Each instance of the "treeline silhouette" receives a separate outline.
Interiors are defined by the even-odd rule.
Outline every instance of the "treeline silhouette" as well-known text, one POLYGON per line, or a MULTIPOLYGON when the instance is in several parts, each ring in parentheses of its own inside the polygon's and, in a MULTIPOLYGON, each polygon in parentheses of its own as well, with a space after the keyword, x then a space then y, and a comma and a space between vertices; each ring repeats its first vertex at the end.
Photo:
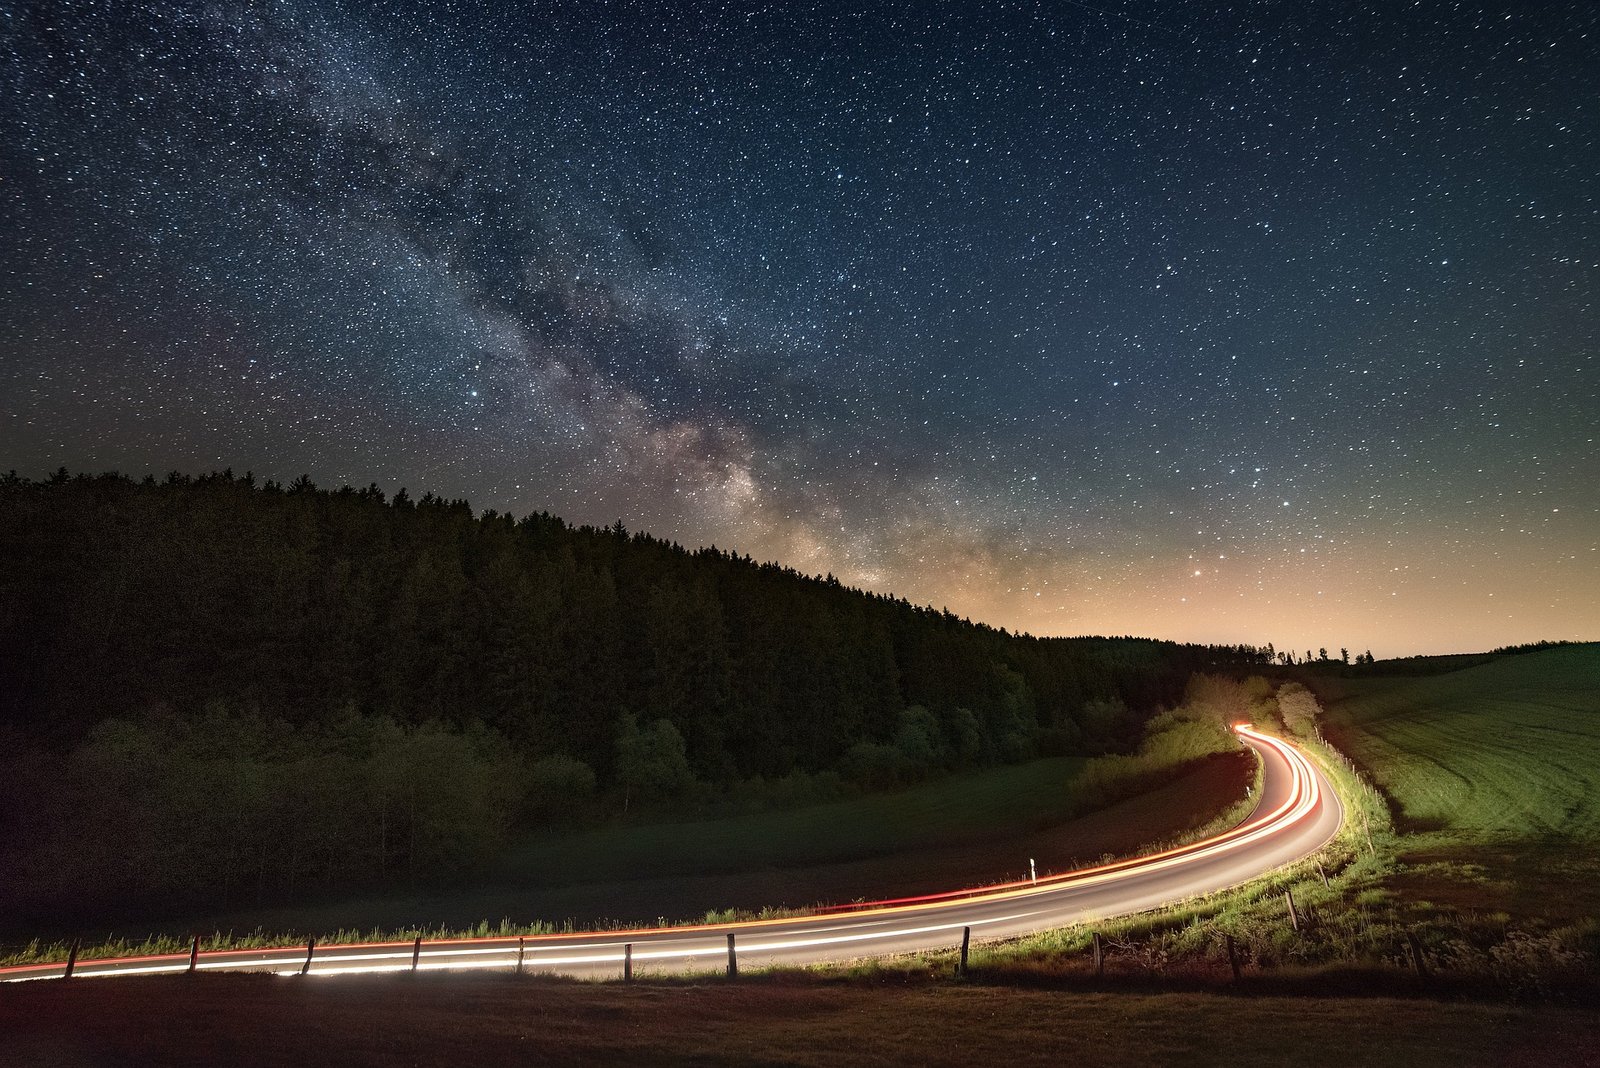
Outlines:
POLYGON ((4 750, 14 867, 36 881, 86 848, 71 824, 100 824, 92 869, 128 894, 214 887, 229 880, 267 887, 432 870, 480 860, 513 830, 557 818, 580 798, 607 798, 613 809, 764 782, 775 797, 804 793, 818 782, 863 789, 891 786, 945 770, 1048 753, 1094 754, 1130 748, 1148 711, 1177 701, 1192 671, 1268 661, 1267 650, 1122 638, 1033 638, 713 548, 693 550, 622 527, 572 527, 552 515, 476 514, 466 502, 363 489, 318 490, 306 477, 286 486, 225 472, 159 480, 59 473, 45 480, 0 477, 0 750, 4 750))
POLYGON ((1423 654, 1379 660, 1374 658, 1370 652, 1356 658, 1353 663, 1327 657, 1288 661, 1281 665, 1278 673, 1293 676, 1381 677, 1419 677, 1446 674, 1490 663, 1505 657, 1521 655, 1553 649, 1593 644, 1574 640, 1542 640, 1534 642, 1506 645, 1485 652, 1452 654, 1423 654))

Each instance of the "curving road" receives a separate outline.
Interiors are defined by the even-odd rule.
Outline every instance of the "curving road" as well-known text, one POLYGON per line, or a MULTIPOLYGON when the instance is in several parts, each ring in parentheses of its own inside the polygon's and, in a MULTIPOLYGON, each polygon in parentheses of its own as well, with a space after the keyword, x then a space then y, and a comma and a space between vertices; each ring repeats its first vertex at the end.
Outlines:
MULTIPOLYGON (((589 977, 618 977, 629 952, 635 975, 726 969, 732 935, 739 966, 797 965, 918 951, 958 944, 964 927, 971 927, 973 939, 992 940, 1095 919, 1141 911, 1233 886, 1312 853, 1334 836, 1343 818, 1341 804, 1322 773, 1293 745, 1240 724, 1234 730, 1263 757, 1263 792, 1251 816, 1237 827, 1200 842, 1140 858, 1039 879, 914 898, 879 901, 798 918, 673 928, 427 942, 414 962, 412 942, 327 946, 312 953, 308 974, 511 967, 589 977)), ((193 962, 195 970, 265 971, 297 975, 307 966, 307 946, 204 953, 193 962)), ((148 957, 77 961, 73 975, 85 977, 181 972, 191 968, 189 953, 148 957)), ((64 963, 0 968, 0 981, 62 977, 64 963)))

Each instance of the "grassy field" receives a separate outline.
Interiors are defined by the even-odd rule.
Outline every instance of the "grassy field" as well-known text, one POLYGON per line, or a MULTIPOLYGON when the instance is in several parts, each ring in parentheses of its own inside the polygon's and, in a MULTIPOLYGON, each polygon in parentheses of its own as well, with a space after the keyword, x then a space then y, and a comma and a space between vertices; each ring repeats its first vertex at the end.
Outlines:
POLYGON ((1202 759, 1160 786, 1151 786, 1105 807, 1073 817, 1084 801, 1072 785, 1084 761, 1058 759, 984 770, 898 792, 797 809, 698 822, 601 828, 537 840, 509 858, 506 866, 464 886, 308 904, 290 908, 237 909, 194 917, 161 917, 95 932, 44 932, 51 940, 69 933, 130 948, 157 934, 155 945, 187 945, 187 932, 264 932, 272 945, 314 932, 326 942, 334 932, 479 931, 480 921, 509 918, 511 931, 543 924, 650 923, 691 919, 729 910, 749 911, 925 892, 1020 877, 1033 857, 1041 874, 1172 839, 1214 820, 1243 801, 1255 762, 1242 752, 1202 759))
POLYGON ((586 881, 626 880, 646 871, 661 876, 700 875, 836 863, 924 847, 950 845, 1057 824, 1077 814, 1071 783, 1087 761, 1062 757, 962 774, 905 790, 792 809, 695 822, 606 827, 586 833, 548 836, 526 843, 508 858, 507 867, 530 886, 570 883, 570 872, 584 872, 586 881))
POLYGON ((1539 840, 1600 841, 1600 646, 1580 646, 1500 659, 1490 664, 1440 676, 1417 679, 1339 680, 1329 702, 1326 726, 1331 738, 1364 767, 1396 804, 1402 830, 1440 830, 1472 841, 1539 840))
MULTIPOLYGON (((1591 801, 1600 782, 1600 646, 1509 657, 1442 676, 1323 681, 1321 728, 1379 789, 1369 787, 1311 732, 1304 744, 1325 763, 1352 813, 1344 832, 1317 857, 1228 893, 1096 926, 1107 950, 1104 977, 1095 975, 1086 928, 974 948, 971 978, 953 983, 954 951, 726 982, 578 984, 502 975, 359 978, 338 982, 235 975, 29 984, 0 991, 0 1063, 291 1064, 314 1054, 346 1064, 545 1063, 757 1064, 916 1063, 1315 1065, 1600 1065, 1600 1015, 1593 1011, 1600 887, 1600 827, 1591 801), (1235 939, 1244 976, 1231 979, 1227 938, 1235 939), (1294 893, 1300 924, 1289 923, 1283 893, 1294 893)), ((1017 795, 1049 790, 1048 765, 1004 770, 1010 782, 965 782, 944 823, 967 828, 977 840, 776 872, 774 885, 795 886, 796 873, 836 873, 822 880, 950 878, 946 862, 1015 870, 1022 849, 1092 856, 1103 842, 1148 840, 1200 795, 1224 801, 1238 784, 1238 766, 1220 758, 1197 766, 1185 780, 1021 838, 983 841, 984 820, 1002 821, 1017 795)), ((812 818, 797 811, 758 817, 727 834, 715 857, 737 857, 761 833, 826 833, 830 825, 773 822, 812 818)), ((608 832, 607 851, 645 864, 660 845, 641 829, 608 832)), ((887 835, 914 822, 917 793, 874 799, 887 835)), ((725 893, 762 889, 746 874, 702 877, 725 893)), ((633 883, 652 892, 698 880, 670 876, 633 883)))
MULTIPOLYGON (((800 808, 700 822, 609 827, 577 835, 553 836, 529 842, 509 857, 506 867, 523 886, 568 885, 574 872, 593 882, 627 881, 646 873, 658 877, 694 876, 832 865, 878 857, 1004 841, 1019 842, 1063 826, 1091 805, 1075 785, 1089 760, 1058 758, 961 774, 909 789, 800 808)), ((1134 833, 1157 838, 1210 818, 1222 798, 1208 776, 1189 782, 1195 804, 1160 816, 1154 807, 1144 806, 1134 833)), ((1075 835, 1057 833, 1038 843, 1041 863, 1055 869, 1094 856, 1075 835)), ((1014 851, 992 877, 1014 873, 1027 862, 1014 851)))
POLYGON ((1600 916, 1600 646, 1587 645, 1509 657, 1454 673, 1419 679, 1337 680, 1327 687, 1325 728, 1330 739, 1364 768, 1390 800, 1396 816, 1399 866, 1385 888, 1411 901, 1428 901, 1448 909, 1552 925, 1581 925, 1600 916))
MULTIPOLYGON (((1593 999, 1600 984, 1600 824, 1594 803, 1600 783, 1600 646, 1590 645, 1503 657, 1444 676, 1316 680, 1325 705, 1302 742, 1321 758, 1350 809, 1345 831, 1316 857, 1224 894, 1097 925, 1110 950, 1108 970, 1158 981, 1230 983, 1226 941, 1233 938, 1246 977, 1289 974, 1338 990, 1355 975, 1383 989, 1404 980, 1413 991, 1560 1000, 1593 999), (1284 894, 1293 894, 1301 923, 1291 923, 1284 894), (1339 751, 1354 757, 1354 770, 1344 767, 1339 751), (1318 741, 1317 723, 1336 751, 1318 741)), ((1089 931, 1071 927, 984 949, 975 960, 989 975, 1009 981, 1082 982, 1089 977, 1089 931)), ((936 955, 884 967, 905 974, 948 965, 936 955)))
POLYGON ((1600 1064, 1595 1015, 1570 1009, 1380 998, 1239 997, 1213 993, 1075 992, 927 983, 880 985, 777 981, 589 986, 506 976, 348 978, 337 982, 257 976, 206 976, 22 984, 0 995, 0 1063, 38 1065, 172 1065, 336 1063, 347 1066, 552 1064, 832 1065, 846 1063, 939 1065, 1040 1064, 1279 1066, 1287 1064, 1434 1066, 1600 1064))

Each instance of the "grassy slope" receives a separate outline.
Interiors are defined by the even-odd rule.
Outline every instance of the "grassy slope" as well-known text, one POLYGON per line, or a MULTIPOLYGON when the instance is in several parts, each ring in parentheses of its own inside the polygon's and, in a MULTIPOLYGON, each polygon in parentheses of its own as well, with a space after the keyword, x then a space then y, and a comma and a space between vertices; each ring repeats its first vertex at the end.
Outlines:
POLYGON ((1405 896, 1464 909, 1558 924, 1583 921, 1600 914, 1600 646, 1591 645, 1509 657, 1459 672, 1421 679, 1342 680, 1327 692, 1326 729, 1331 740, 1364 767, 1395 805, 1404 869, 1387 881, 1391 889, 1405 896))
MULTIPOLYGON (((949 960, 845 984, 807 978, 597 987, 489 976, 370 979, 328 985, 243 976, 105 983, 29 984, 0 998, 0 1056, 43 1061, 69 1036, 70 1064, 95 1056, 123 1063, 210 1063, 248 1051, 250 1063, 290 1063, 310 1049, 351 1064, 551 1061, 557 1063, 978 1063, 1395 1064, 1399 1065, 1600 1064, 1600 1020, 1593 1011, 1413 999, 1277 996, 1274 981, 1289 990, 1360 987, 1374 976, 1361 971, 1259 973, 1247 957, 1247 997, 1181 990, 1141 994, 1138 975, 1163 983, 1139 949, 1154 930, 1181 942, 1191 922, 1166 916, 1112 937, 1132 939, 1107 968, 1135 982, 1113 994, 1097 991, 1081 946, 1074 944, 1066 972, 1041 945, 978 955, 990 985, 929 982, 929 974, 948 975, 949 960), (189 1021, 182 1031, 148 1023, 164 1017, 189 1021), (280 1047, 260 1040, 269 1035, 294 1035, 280 1047)), ((1382 833, 1377 854, 1330 859, 1331 889, 1303 871, 1294 876, 1296 893, 1317 915, 1309 931, 1290 933, 1273 892, 1236 895, 1219 922, 1230 933, 1265 916, 1291 965, 1298 946, 1350 938, 1344 921, 1356 920, 1375 946, 1415 928, 1431 948, 1454 931, 1458 909, 1500 908, 1507 924, 1590 917, 1598 867, 1593 792, 1600 764, 1600 648, 1520 656, 1446 677, 1349 681, 1330 699, 1327 732, 1379 781, 1402 817, 1399 838, 1382 833)), ((1401 972, 1380 989, 1413 989, 1401 972)), ((1227 974, 1213 953, 1197 964, 1227 974)))
MULTIPOLYGON (((1600 838, 1591 801, 1600 782, 1600 645, 1520 655, 1444 676, 1321 681, 1326 711, 1319 717, 1327 736, 1381 785, 1386 801, 1333 761, 1324 761, 1353 813, 1344 833, 1315 857, 1232 891, 1151 913, 1094 925, 1109 942, 1107 973, 1173 982, 1228 982, 1227 938, 1234 938, 1247 981, 1294 975, 1329 992, 1367 981, 1380 989, 1469 993, 1473 996, 1592 998, 1600 975, 1600 838), (1288 921, 1284 893, 1292 891, 1303 921, 1297 930, 1288 921), (1418 977, 1414 958, 1419 947, 1431 976, 1418 977)), ((992 981, 1078 983, 1092 978, 1088 930, 1080 925, 982 949, 975 962, 992 981)), ((885 964, 878 971, 908 973, 949 964, 934 953, 927 960, 885 964)), ((1302 740, 1315 753, 1324 748, 1312 738, 1302 740)))
POLYGON ((626 880, 646 871, 659 876, 695 875, 831 863, 934 845, 945 845, 1016 832, 1019 813, 1026 813, 1023 826, 1058 823, 1074 814, 1070 783, 1086 761, 1062 757, 963 774, 907 790, 794 809, 688 823, 609 827, 583 834, 545 838, 526 844, 510 863, 532 885, 559 885, 570 880, 559 874, 580 871, 594 881, 626 880))
MULTIPOLYGON (((930 891, 1021 876, 1033 856, 1042 874, 1112 854, 1129 853, 1203 825, 1243 797, 1254 763, 1239 753, 1205 759, 1172 782, 1075 818, 1071 777, 1083 762, 1059 759, 969 773, 913 789, 806 808, 695 823, 606 828, 533 842, 479 886, 444 892, 344 901, 319 907, 239 911, 200 918, 199 929, 331 930, 348 927, 402 928, 421 923, 463 927, 486 918, 635 922, 695 917, 713 909, 806 905, 930 891)), ((152 925, 182 931, 183 923, 152 925)))
POLYGON ((1585 842, 1600 838, 1600 647, 1585 646, 1505 658, 1484 666, 1431 678, 1344 680, 1341 695, 1329 706, 1329 721, 1352 757, 1369 769, 1377 782, 1399 805, 1402 829, 1442 829, 1476 840, 1560 837, 1585 842))
POLYGON ((330 982, 246 975, 25 984, 0 996, 0 1062, 23 1064, 298 1065, 325 1062, 353 1066, 557 1063, 608 1064, 1154 1064, 1247 1066, 1389 1064, 1415 1068, 1487 1065, 1600 1064, 1592 1037, 1596 1017, 1572 1010, 1367 998, 1234 997, 1212 994, 1078 993, 936 984, 875 987, 809 983, 587 985, 543 982, 509 976, 387 977, 330 982))

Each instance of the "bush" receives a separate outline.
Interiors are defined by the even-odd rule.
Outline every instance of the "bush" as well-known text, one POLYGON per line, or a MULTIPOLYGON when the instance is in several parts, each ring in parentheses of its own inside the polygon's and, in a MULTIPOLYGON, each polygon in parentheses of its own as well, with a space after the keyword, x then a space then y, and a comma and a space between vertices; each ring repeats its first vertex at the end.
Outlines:
POLYGON ((594 771, 584 762, 562 754, 557 754, 536 761, 528 768, 524 812, 534 823, 547 823, 570 817, 596 793, 597 780, 594 771))
POLYGON ((202 715, 182 718, 159 712, 103 721, 67 756, 60 778, 40 784, 13 845, 17 887, 9 895, 20 911, 31 902, 69 902, 88 910, 125 898, 140 901, 205 894, 225 901, 235 894, 399 873, 418 875, 459 870, 481 862, 501 846, 522 798, 524 771, 503 738, 481 727, 452 728, 430 723, 405 728, 384 717, 348 715, 327 730, 293 726, 276 717, 212 704, 202 715))
POLYGON ((1278 711, 1287 730, 1300 737, 1312 737, 1315 731, 1317 719, 1320 709, 1314 696, 1301 684, 1287 681, 1280 689, 1277 695, 1278 711))
POLYGON ((624 809, 634 797, 655 800, 679 796, 695 782, 687 757, 685 740, 671 720, 657 719, 641 730, 634 715, 625 715, 617 739, 616 777, 624 790, 624 809))
POLYGON ((846 753, 842 761, 843 773, 848 780, 867 791, 889 789, 902 785, 908 778, 909 766, 902 751, 895 746, 869 742, 861 742, 851 747, 846 753))
MULTIPOLYGON (((1133 792, 1153 779, 1170 775, 1184 765, 1211 755, 1236 749, 1239 744, 1233 734, 1221 724, 1216 705, 1210 701, 1225 692, 1211 680, 1204 686, 1209 699, 1204 703, 1186 705, 1151 718, 1136 753, 1114 754, 1091 759, 1071 785, 1083 808, 1099 807, 1133 792)), ((1228 694, 1227 701, 1237 700, 1237 694, 1228 694)))

